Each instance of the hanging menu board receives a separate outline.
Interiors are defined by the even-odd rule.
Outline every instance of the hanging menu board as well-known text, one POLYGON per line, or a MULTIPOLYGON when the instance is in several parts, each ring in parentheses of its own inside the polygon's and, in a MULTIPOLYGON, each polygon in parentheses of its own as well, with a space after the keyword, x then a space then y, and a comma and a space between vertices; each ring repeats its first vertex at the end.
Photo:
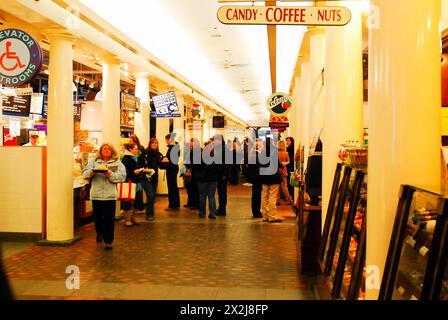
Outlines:
POLYGON ((31 102, 31 95, 26 95, 10 96, 2 95, 2 104, 3 114, 6 115, 15 116, 28 117, 30 112, 31 102))
POLYGON ((80 122, 81 120, 81 112, 82 102, 75 102, 74 105, 74 112, 73 110, 74 120, 76 122, 80 122))

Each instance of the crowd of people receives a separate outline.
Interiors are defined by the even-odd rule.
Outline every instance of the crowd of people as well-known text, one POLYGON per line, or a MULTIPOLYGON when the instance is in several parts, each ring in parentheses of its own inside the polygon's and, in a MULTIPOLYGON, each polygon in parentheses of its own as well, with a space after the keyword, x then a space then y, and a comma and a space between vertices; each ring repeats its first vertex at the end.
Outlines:
POLYGON ((175 134, 166 134, 167 153, 163 155, 159 150, 159 141, 155 138, 151 138, 147 148, 141 145, 137 136, 133 134, 121 155, 108 143, 102 144, 96 155, 82 171, 83 177, 89 180, 91 186, 90 195, 93 205, 94 222, 97 235, 97 243, 105 243, 105 250, 111 250, 114 237, 114 229, 117 194, 116 183, 128 181, 136 185, 134 201, 121 201, 121 207, 127 228, 139 224, 135 218, 137 213, 145 213, 147 221, 154 220, 154 209, 160 170, 165 170, 168 192, 168 206, 167 211, 178 212, 181 205, 177 181, 179 175, 183 178, 188 197, 185 207, 191 210, 197 210, 199 218, 207 218, 207 202, 209 219, 227 215, 227 193, 228 185, 238 185, 242 174, 247 185, 252 187, 251 205, 253 217, 266 222, 280 222, 277 216, 277 208, 282 193, 287 204, 294 204, 294 188, 288 184, 289 175, 294 169, 294 140, 290 136, 284 141, 276 142, 270 138, 249 140, 247 137, 241 144, 236 138, 226 143, 222 134, 217 134, 202 145, 193 137, 184 147, 183 159, 180 159, 180 145, 175 140, 175 134), (103 174, 94 169, 102 166, 107 168, 103 174), (146 203, 144 203, 143 193, 146 197, 146 203))

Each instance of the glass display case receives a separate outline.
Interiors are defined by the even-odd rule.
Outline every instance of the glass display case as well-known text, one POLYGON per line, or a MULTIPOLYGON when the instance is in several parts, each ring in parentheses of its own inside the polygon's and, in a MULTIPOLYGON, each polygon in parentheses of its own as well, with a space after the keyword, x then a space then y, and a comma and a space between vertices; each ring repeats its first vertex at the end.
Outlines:
POLYGON ((365 256, 366 220, 367 198, 367 174, 363 171, 356 171, 356 177, 349 198, 353 199, 349 206, 349 210, 346 216, 344 233, 338 238, 343 238, 339 251, 339 260, 335 272, 333 296, 338 298, 350 300, 364 299, 365 295, 365 274, 364 270, 365 264, 365 256))
POLYGON ((330 202, 328 207, 319 255, 319 261, 322 272, 325 276, 329 275, 331 265, 333 261, 333 257, 336 245, 336 238, 339 232, 339 226, 337 221, 339 221, 344 209, 346 195, 349 184, 352 168, 338 164, 336 171, 332 189, 332 194, 330 198, 330 202), (342 167, 344 171, 343 175, 340 174, 342 167))
POLYGON ((326 251, 324 281, 331 296, 336 299, 344 299, 355 300, 364 297, 363 278, 363 274, 365 262, 365 221, 367 202, 367 181, 366 168, 348 166, 344 165, 344 176, 336 198, 340 197, 335 204, 339 206, 337 209, 333 208, 334 215, 330 218, 332 222, 329 227, 330 235, 326 251))
POLYGON ((379 300, 430 300, 447 299, 447 274, 446 270, 447 240, 447 199, 441 195, 407 185, 401 188, 400 197, 383 277, 380 293, 379 300))

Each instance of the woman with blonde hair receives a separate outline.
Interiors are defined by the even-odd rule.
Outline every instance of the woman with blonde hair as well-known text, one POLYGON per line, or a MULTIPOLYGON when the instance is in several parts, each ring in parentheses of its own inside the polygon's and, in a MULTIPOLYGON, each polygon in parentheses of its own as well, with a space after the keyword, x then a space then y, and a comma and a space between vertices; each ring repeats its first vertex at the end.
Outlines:
MULTIPOLYGON (((281 190, 283 193, 288 204, 292 204, 293 202, 292 196, 290 194, 288 188, 288 174, 287 167, 290 162, 289 154, 286 150, 286 142, 282 140, 278 142, 278 154, 279 162, 282 163, 283 167, 280 171, 282 175, 282 180, 280 186, 281 190)), ((277 199, 277 203, 279 203, 280 195, 279 195, 277 199)))
POLYGON ((95 227, 97 235, 96 239, 97 243, 105 242, 105 250, 111 250, 114 237, 115 213, 117 194, 116 183, 123 182, 126 177, 126 169, 119 159, 118 154, 114 147, 108 143, 103 143, 97 153, 96 158, 91 160, 87 166, 83 170, 82 174, 85 179, 90 179, 91 183, 90 198, 92 201, 95 227))

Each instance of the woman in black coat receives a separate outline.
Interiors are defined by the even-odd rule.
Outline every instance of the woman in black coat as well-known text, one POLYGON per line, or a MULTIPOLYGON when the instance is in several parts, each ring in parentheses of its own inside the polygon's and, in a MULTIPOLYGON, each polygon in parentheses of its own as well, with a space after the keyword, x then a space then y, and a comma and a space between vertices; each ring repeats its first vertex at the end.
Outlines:
MULTIPOLYGON (((136 193, 142 190, 140 185, 141 177, 140 177, 143 172, 144 168, 139 168, 138 163, 138 154, 139 150, 137 145, 134 143, 130 143, 126 145, 126 150, 124 155, 122 159, 122 162, 126 169, 126 177, 125 181, 129 181, 129 180, 137 185, 136 193)), ((135 219, 135 213, 133 210, 137 211, 138 209, 135 201, 129 202, 123 202, 122 200, 121 204, 124 211, 125 221, 125 225, 130 227, 135 224, 138 224, 135 219)))
POLYGON ((150 220, 150 221, 154 219, 154 206, 158 182, 158 172, 163 156, 159 151, 159 144, 157 138, 151 138, 148 147, 139 157, 138 161, 139 167, 147 169, 145 174, 141 176, 141 184, 145 192, 147 200, 146 207, 146 220, 150 220))

